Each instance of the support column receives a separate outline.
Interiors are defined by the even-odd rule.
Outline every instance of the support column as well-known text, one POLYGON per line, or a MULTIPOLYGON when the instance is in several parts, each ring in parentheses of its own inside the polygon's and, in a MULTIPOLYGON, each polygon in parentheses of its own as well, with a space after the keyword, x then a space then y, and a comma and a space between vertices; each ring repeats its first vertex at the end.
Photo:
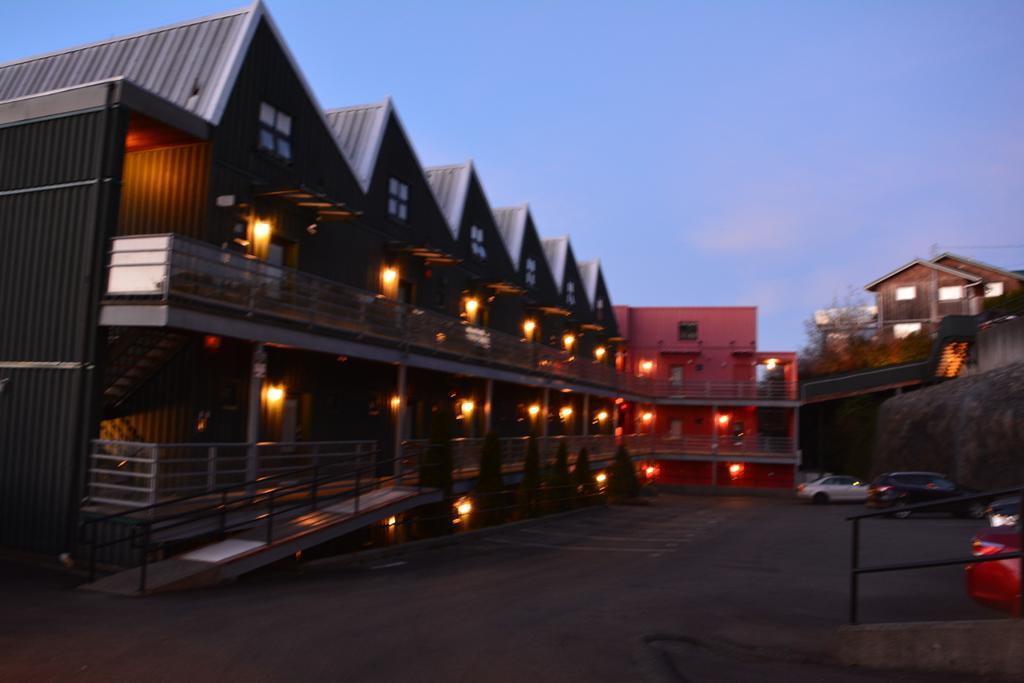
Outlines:
POLYGON ((402 471, 402 450, 403 432, 407 399, 407 366, 400 363, 397 367, 397 385, 394 433, 393 455, 394 461, 393 466, 396 479, 401 483, 402 471))
POLYGON ((717 488, 718 454, 718 444, 719 440, 718 433, 718 405, 712 404, 712 434, 711 445, 712 455, 711 484, 712 488, 717 488))
POLYGON ((484 420, 484 435, 486 436, 492 430, 492 416, 493 394, 493 380, 489 378, 485 380, 484 420))
POLYGON ((583 398, 582 421, 582 436, 589 436, 589 429, 591 421, 589 403, 589 395, 584 393, 583 398))
POLYGON ((548 437, 549 431, 549 388, 545 387, 543 393, 543 397, 541 415, 541 436, 545 438, 548 437))
POLYGON ((246 436, 247 447, 246 470, 245 480, 250 482, 254 481, 258 475, 257 448, 256 444, 259 440, 261 409, 261 403, 264 381, 267 371, 266 353, 262 343, 253 343, 253 349, 251 363, 251 371, 249 381, 249 393, 246 436))

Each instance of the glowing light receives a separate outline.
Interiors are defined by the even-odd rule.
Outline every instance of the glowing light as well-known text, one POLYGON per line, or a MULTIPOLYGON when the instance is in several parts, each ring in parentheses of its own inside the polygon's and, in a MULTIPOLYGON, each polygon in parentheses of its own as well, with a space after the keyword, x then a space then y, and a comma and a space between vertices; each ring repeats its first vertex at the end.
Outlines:
POLYGON ((726 414, 720 414, 717 418, 718 424, 724 426, 729 424, 730 420, 730 416, 726 414))
POLYGON ((645 424, 649 424, 653 420, 654 416, 653 413, 648 411, 642 414, 642 420, 645 424))
POLYGON ((283 399, 285 392, 283 387, 279 386, 269 386, 266 392, 266 398, 269 403, 277 403, 283 399))
POLYGON ((254 223, 253 230, 253 235, 255 239, 263 240, 269 238, 271 231, 271 227, 269 223, 262 221, 254 223))
POLYGON ((779 361, 775 358, 768 358, 765 363, 766 369, 770 371, 775 369, 777 366, 779 361))
POLYGON ((653 477, 656 473, 656 468, 653 466, 647 466, 645 470, 645 473, 648 478, 653 477))
POLYGON ((475 405, 474 401, 470 400, 463 400, 460 405, 460 410, 463 415, 468 418, 472 415, 475 409, 475 405))
POLYGON ((523 324, 524 333, 527 339, 531 339, 536 329, 536 322, 528 318, 523 324))
POLYGON ((473 317, 477 313, 479 306, 479 301, 475 298, 468 298, 465 302, 465 310, 468 316, 473 317))
POLYGON ((603 473, 598 473, 595 478, 596 482, 600 484, 604 484, 607 480, 607 476, 606 474, 602 472, 603 473))
POLYGON ((535 417, 540 413, 541 408, 538 404, 533 404, 528 407, 528 412, 531 417, 535 417))
POLYGON ((642 372, 646 373, 650 373, 653 369, 653 361, 647 360, 642 361, 640 365, 642 372))
POLYGON ((561 408, 559 412, 560 417, 565 420, 572 416, 573 412, 572 408, 568 406, 564 406, 566 407, 561 408))
POLYGON ((469 514, 472 510, 472 506, 471 501, 467 499, 463 499, 458 503, 456 508, 457 512, 461 515, 465 515, 469 514))
POLYGON ((401 398, 397 395, 393 395, 390 400, 390 404, 393 411, 397 411, 401 405, 401 398))
POLYGON ((577 340, 573 334, 570 333, 563 336, 563 344, 566 350, 571 350, 577 340))
POLYGON ((395 283, 398 277, 398 273, 396 269, 389 267, 383 270, 382 275, 382 280, 385 285, 391 285, 395 283))
POLYGON ((204 346, 207 350, 211 351, 215 351, 219 349, 221 345, 221 337, 214 335, 206 335, 204 338, 204 346))
POLYGON ((602 423, 606 421, 608 417, 608 415, 607 411, 601 410, 602 411, 598 412, 596 416, 598 421, 602 423))
POLYGON ((394 516, 389 516, 386 523, 388 527, 394 527, 397 523, 397 518, 394 516))
POLYGON ((603 359, 606 354, 606 349, 602 346, 597 346, 594 351, 595 358, 599 361, 603 359))
POLYGON ((744 465, 740 464, 732 464, 728 466, 728 471, 731 479, 736 479, 742 476, 744 471, 744 465))

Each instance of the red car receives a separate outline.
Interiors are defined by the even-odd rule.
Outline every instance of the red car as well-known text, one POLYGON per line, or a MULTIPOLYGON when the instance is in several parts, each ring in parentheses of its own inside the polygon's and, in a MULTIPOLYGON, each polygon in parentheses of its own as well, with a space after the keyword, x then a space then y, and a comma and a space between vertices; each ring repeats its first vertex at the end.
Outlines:
MULTIPOLYGON (((1021 559, 1007 559, 967 565, 966 570, 967 587, 968 593, 976 602, 1008 613, 1014 616, 1021 616, 1021 559)), ((1010 527, 994 527, 977 532, 972 542, 972 553, 976 556, 994 555, 998 553, 1019 551, 1021 547, 1020 541, 1021 537, 1019 529, 1010 527)))

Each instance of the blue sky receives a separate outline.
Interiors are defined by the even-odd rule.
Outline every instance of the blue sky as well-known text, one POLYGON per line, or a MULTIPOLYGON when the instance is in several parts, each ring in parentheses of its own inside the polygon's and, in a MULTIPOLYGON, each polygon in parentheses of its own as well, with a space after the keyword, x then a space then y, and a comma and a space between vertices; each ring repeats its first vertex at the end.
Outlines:
MULTIPOLYGON (((268 5, 322 105, 339 106, 393 97, 422 160, 427 165, 474 159, 493 206, 530 201, 543 235, 570 233, 578 258, 601 257, 615 303, 659 305, 759 305, 761 348, 787 350, 803 345, 803 320, 852 285, 862 285, 914 256, 927 256, 932 246, 1024 245, 1024 2, 871 2, 486 2, 280 1, 268 5)), ((165 3, 78 0, 71 2, 7 2, 0 7, 0 62, 238 7, 230 0, 181 0, 165 3)), ((1024 268, 1024 248, 959 250, 1006 267, 1024 268)))

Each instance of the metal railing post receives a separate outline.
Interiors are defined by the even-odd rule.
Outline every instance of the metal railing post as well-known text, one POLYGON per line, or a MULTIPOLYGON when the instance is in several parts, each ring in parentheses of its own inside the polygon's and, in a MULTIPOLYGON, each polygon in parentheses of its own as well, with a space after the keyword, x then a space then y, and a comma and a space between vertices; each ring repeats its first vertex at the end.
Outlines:
POLYGON ((207 492, 212 491, 216 486, 216 464, 217 446, 210 446, 207 450, 207 492))
POLYGON ((858 571, 859 559, 859 519, 854 518, 853 523, 851 553, 850 575, 849 614, 849 624, 856 624, 858 617, 857 605, 858 601, 858 583, 859 575, 858 571))
POLYGON ((140 566, 140 576, 138 592, 144 593, 146 587, 148 563, 148 556, 151 528, 151 524, 147 521, 144 525, 143 538, 141 549, 142 556, 140 566))
POLYGON ((359 510, 359 502, 361 479, 361 474, 362 468, 357 465, 356 472, 354 490, 354 498, 353 515, 358 514, 359 510))
POLYGON ((157 489, 159 481, 159 451, 157 445, 150 446, 151 476, 148 494, 148 499, 147 503, 151 505, 155 504, 157 500, 157 489))
POLYGON ((265 541, 267 546, 271 545, 273 538, 273 528, 274 506, 274 492, 272 489, 268 495, 268 508, 265 541))

